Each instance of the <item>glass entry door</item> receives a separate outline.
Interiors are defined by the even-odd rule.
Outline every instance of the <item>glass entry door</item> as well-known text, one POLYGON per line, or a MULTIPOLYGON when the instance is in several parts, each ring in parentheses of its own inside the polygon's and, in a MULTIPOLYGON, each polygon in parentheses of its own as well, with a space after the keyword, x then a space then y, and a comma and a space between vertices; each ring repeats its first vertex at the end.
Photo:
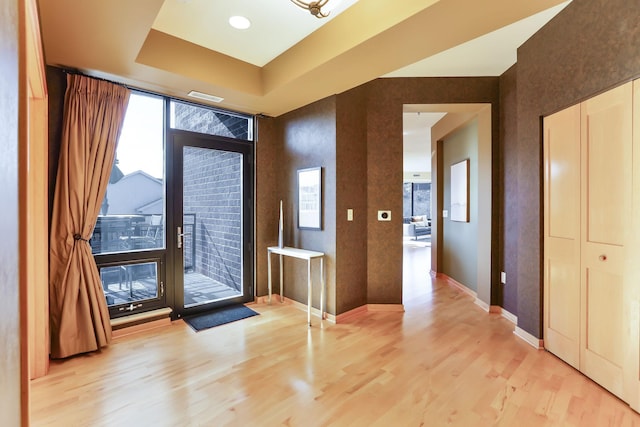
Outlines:
POLYGON ((172 131, 175 193, 173 234, 175 257, 175 308, 178 317, 234 303, 245 303, 253 300, 251 245, 252 239, 252 194, 253 180, 251 167, 252 145, 246 143, 182 131, 172 131))

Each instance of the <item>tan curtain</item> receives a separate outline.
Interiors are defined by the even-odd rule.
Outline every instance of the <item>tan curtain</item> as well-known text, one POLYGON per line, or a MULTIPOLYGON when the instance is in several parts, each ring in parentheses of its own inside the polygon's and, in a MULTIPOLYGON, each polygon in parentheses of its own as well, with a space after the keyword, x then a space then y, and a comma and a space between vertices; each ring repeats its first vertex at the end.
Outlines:
POLYGON ((56 359, 96 350, 110 343, 111 329, 108 310, 98 270, 88 242, 93 230, 105 194, 115 155, 116 146, 124 118, 130 92, 127 88, 115 84, 78 75, 67 75, 62 137, 53 208, 50 241, 50 300, 51 356, 56 359))

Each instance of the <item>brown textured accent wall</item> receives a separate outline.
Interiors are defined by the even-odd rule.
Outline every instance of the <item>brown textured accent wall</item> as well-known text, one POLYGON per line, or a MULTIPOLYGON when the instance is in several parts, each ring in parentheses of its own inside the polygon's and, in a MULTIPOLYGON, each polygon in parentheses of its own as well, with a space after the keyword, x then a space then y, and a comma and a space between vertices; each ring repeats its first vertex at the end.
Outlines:
POLYGON ((559 110, 640 75, 640 3, 636 0, 575 0, 524 44, 518 49, 517 78, 518 192, 517 297, 518 326, 537 337, 541 337, 542 242, 541 163, 541 117, 559 110))
MULTIPOLYGON (((368 241, 367 265, 368 269, 368 303, 384 303, 397 304, 402 303, 402 151, 402 104, 484 103, 492 103, 492 115, 493 165, 497 162, 497 143, 499 136, 499 77, 460 78, 388 78, 375 80, 367 85, 370 92, 367 117, 368 241), (378 209, 392 209, 392 222, 377 222, 378 209)), ((497 252, 498 216, 494 215, 492 222, 492 254, 497 252)), ((497 257, 492 257, 492 285, 498 282, 497 257)), ((493 211, 497 212, 498 195, 494 186, 492 197, 493 211)), ((493 182, 498 181, 497 171, 493 170, 493 182)))
POLYGON ((368 92, 366 87, 359 87, 336 97, 336 257, 336 313, 340 314, 360 306, 367 304, 367 175, 367 143, 366 138, 367 128, 366 105, 368 92), (354 215, 353 221, 347 221, 347 209, 353 209, 354 215))
MULTIPOLYGON (((332 96, 278 117, 282 131, 282 151, 280 161, 272 166, 277 170, 284 205, 285 223, 285 245, 325 252, 325 274, 327 294, 327 312, 336 314, 335 292, 336 274, 335 260, 336 256, 336 97, 332 96), (300 230, 297 226, 297 169, 322 166, 322 230, 300 230)), ((287 258, 285 263, 284 278, 285 296, 306 304, 307 298, 307 270, 306 261, 287 258)), ((313 291, 313 307, 319 307, 320 286, 315 286, 313 291)), ((313 267, 314 277, 317 281, 317 267, 313 267)))
POLYGON ((498 257, 500 271, 505 271, 507 278, 507 285, 497 285, 500 295, 497 301, 502 301, 502 307, 511 313, 517 316, 517 297, 518 293, 517 276, 518 223, 517 219, 518 187, 517 183, 518 169, 517 126, 517 89, 516 85, 517 73, 517 68, 515 64, 500 77, 500 136, 499 161, 496 166, 500 177, 495 185, 499 185, 500 201, 499 215, 502 219, 499 224, 499 240, 498 257))
MULTIPOLYGON (((256 177, 255 192, 255 237, 256 263, 255 268, 256 274, 256 296, 268 295, 267 258, 267 247, 278 245, 278 222, 279 200, 284 197, 279 184, 279 166, 281 162, 282 142, 282 132, 278 119, 266 117, 257 117, 257 130, 255 148, 255 173, 256 177)), ((272 266, 273 270, 273 292, 279 292, 279 270, 275 255, 272 266)))

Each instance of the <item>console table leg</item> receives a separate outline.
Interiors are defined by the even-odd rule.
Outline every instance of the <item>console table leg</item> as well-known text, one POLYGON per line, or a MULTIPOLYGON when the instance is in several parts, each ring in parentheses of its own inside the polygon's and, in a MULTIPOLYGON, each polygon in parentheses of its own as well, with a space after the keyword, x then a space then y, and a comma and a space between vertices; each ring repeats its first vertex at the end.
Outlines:
POLYGON ((323 257, 320 257, 320 271, 321 285, 320 308, 321 323, 321 327, 323 327, 323 321, 325 317, 325 303, 326 305, 325 298, 325 281, 324 276, 323 257))
POLYGON ((280 302, 282 303, 284 302, 283 291, 283 258, 282 254, 279 254, 280 276, 280 302))
POLYGON ((271 264, 271 253, 272 252, 268 251, 268 302, 269 306, 271 303, 272 289, 272 285, 271 264))
POLYGON ((312 324, 311 321, 311 313, 312 295, 311 274, 311 259, 308 259, 308 275, 307 273, 308 279, 308 324, 310 328, 312 324))

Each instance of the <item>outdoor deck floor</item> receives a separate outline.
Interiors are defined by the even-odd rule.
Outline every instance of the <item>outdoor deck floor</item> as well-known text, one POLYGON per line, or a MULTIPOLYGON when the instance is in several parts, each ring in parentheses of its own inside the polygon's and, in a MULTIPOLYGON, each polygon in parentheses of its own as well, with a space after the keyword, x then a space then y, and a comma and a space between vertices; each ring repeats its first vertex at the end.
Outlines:
MULTIPOLYGON (((202 274, 194 272, 190 272, 184 274, 184 302, 186 307, 214 301, 224 299, 240 296, 242 292, 209 278, 202 274)), ((105 286, 105 294, 111 305, 118 305, 146 299, 155 298, 157 294, 156 280, 152 279, 138 279, 128 282, 121 282, 111 283, 105 286), (113 302, 109 301, 113 298, 113 302)))

